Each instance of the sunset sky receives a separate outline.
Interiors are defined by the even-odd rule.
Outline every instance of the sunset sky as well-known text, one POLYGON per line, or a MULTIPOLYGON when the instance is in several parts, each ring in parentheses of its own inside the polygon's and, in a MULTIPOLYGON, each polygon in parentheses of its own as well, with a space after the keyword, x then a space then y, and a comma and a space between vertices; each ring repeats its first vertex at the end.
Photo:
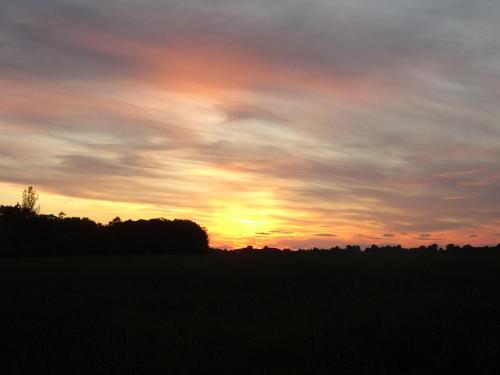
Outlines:
POLYGON ((161 217, 192 219, 207 228, 212 246, 226 247, 255 246, 303 247, 377 243, 426 244, 497 244, 500 240, 500 4, 497 0, 301 0, 1 0, 0 5, 0 204, 16 204, 24 187, 32 184, 39 192, 42 212, 84 216, 106 223, 117 215, 124 219, 161 217))

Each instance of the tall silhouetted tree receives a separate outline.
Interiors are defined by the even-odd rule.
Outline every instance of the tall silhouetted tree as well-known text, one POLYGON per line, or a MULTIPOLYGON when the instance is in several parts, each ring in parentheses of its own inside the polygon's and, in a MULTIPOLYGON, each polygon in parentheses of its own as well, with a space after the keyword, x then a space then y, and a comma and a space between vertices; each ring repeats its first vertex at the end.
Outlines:
POLYGON ((40 210, 40 206, 36 206, 39 196, 34 187, 30 186, 23 190, 22 197, 22 201, 20 205, 23 211, 30 214, 38 214, 40 210))

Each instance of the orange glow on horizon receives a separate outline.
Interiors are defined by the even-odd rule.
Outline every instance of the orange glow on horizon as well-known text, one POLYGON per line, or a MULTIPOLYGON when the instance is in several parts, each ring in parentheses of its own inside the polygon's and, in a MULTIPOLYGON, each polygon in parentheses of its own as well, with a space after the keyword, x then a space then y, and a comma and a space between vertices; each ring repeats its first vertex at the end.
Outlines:
MULTIPOLYGON (((302 215, 279 208, 276 203, 267 193, 259 192, 252 194, 250 200, 259 203, 255 205, 226 201, 211 201, 213 211, 204 215, 200 220, 192 210, 168 210, 152 205, 68 197, 39 190, 42 214, 57 214, 62 211, 71 216, 87 217, 105 224, 118 215, 123 219, 146 219, 159 217, 191 219, 208 229, 211 247, 238 248, 250 245, 258 248, 265 246, 296 249, 300 247, 306 248, 315 246, 325 248, 350 244, 368 246, 372 244, 382 245, 387 244, 400 244, 407 247, 414 247, 436 243, 443 247, 450 242, 459 245, 469 244, 476 245, 494 245, 500 241, 494 233, 495 227, 465 229, 458 231, 442 231, 425 234, 413 233, 397 233, 392 237, 385 237, 379 232, 365 231, 361 237, 358 233, 361 228, 344 226, 333 236, 318 236, 325 231, 325 226, 319 224, 299 225, 278 218, 284 215, 311 223, 312 217, 306 218, 302 215)), ((4 204, 14 204, 20 200, 20 192, 25 186, 11 184, 2 184, 1 194, 6 200, 4 204)))

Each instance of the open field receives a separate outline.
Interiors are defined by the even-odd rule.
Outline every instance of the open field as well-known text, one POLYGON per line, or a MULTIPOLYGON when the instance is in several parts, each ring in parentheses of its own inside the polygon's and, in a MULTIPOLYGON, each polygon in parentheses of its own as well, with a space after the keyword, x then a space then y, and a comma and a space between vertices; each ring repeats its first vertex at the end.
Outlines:
POLYGON ((325 254, 289 255, 214 255, 112 256, 0 260, 0 315, 0 374, 179 374, 206 373, 210 370, 223 374, 429 374, 462 373, 499 374, 500 368, 500 255, 447 256, 443 255, 331 255, 325 254))

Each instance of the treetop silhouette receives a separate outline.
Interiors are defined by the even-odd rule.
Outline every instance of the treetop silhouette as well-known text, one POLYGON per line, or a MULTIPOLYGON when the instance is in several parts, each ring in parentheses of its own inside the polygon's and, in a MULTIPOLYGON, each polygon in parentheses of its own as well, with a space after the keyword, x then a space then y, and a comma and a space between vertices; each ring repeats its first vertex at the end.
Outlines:
POLYGON ((24 211, 29 214, 38 214, 40 211, 40 206, 36 205, 39 198, 39 195, 33 186, 28 186, 27 188, 23 190, 22 197, 22 201, 20 205, 23 211, 24 211))

